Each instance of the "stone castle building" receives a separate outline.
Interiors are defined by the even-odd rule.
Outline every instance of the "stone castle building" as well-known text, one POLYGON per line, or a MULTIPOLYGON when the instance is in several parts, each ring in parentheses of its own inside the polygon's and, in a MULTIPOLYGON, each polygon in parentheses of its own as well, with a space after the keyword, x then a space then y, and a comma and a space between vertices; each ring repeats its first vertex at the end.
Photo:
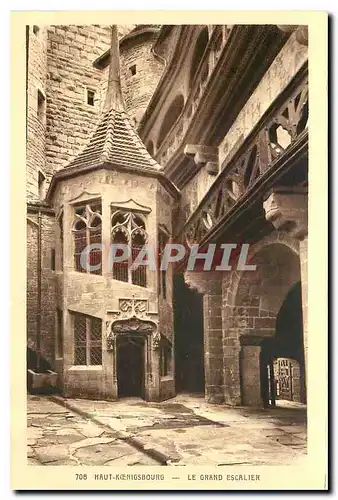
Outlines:
POLYGON ((27 327, 28 365, 38 372, 49 368, 57 372, 59 390, 64 396, 114 399, 125 396, 138 396, 152 402, 167 399, 179 392, 204 392, 208 402, 258 406, 273 404, 280 398, 306 403, 307 315, 307 236, 308 120, 307 33, 306 26, 246 25, 181 25, 79 26, 27 26, 27 327), (134 259, 146 242, 162 253, 166 242, 181 242, 188 248, 197 243, 207 251, 207 244, 249 244, 248 265, 256 265, 256 271, 240 271, 234 266, 226 271, 186 271, 183 263, 165 271, 142 266, 134 270, 128 262, 109 264, 110 243, 129 244, 134 259), (81 265, 81 252, 91 243, 90 270, 81 265))

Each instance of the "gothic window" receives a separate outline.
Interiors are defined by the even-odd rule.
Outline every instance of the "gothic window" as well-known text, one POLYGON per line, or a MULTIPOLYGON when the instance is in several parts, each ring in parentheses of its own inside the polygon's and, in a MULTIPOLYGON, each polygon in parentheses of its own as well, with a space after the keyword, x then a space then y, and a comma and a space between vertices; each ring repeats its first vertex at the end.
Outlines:
POLYGON ((97 245, 101 246, 102 240, 102 215, 101 203, 97 202, 93 202, 88 204, 80 206, 75 209, 75 215, 73 225, 74 240, 75 246, 74 250, 75 270, 79 272, 95 274, 102 274, 102 249, 97 246, 89 250, 89 245, 97 245), (84 254, 85 249, 88 249, 88 255, 84 254))
POLYGON ((171 375, 172 373, 172 347, 168 340, 164 338, 161 342, 160 353, 160 373, 161 377, 165 377, 171 375))
MULTIPOLYGON (((123 244, 130 248, 130 258, 121 262, 113 262, 113 278, 117 280, 131 283, 143 287, 147 286, 146 265, 141 265, 132 271, 131 266, 143 247, 147 242, 147 236, 144 216, 138 213, 122 210, 114 210, 111 219, 111 238, 112 244, 123 244)), ((123 252, 122 248, 116 251, 116 256, 121 256, 123 252)))
POLYGON ((101 319, 76 313, 73 314, 74 328, 74 365, 102 365, 102 321, 101 319))
POLYGON ((158 235, 158 268, 159 272, 158 277, 158 294, 166 300, 167 292, 167 270, 165 269, 162 270, 160 266, 162 259, 164 250, 169 240, 168 234, 163 230, 159 228, 158 235))

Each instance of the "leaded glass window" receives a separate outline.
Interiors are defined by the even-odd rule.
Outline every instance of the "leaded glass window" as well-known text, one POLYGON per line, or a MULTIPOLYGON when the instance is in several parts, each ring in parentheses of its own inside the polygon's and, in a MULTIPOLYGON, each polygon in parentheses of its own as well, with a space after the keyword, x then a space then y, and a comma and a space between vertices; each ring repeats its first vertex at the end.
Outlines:
POLYGON ((73 314, 74 336, 74 365, 102 365, 102 320, 98 318, 76 313, 73 314))
POLYGON ((84 252, 87 247, 89 251, 89 245, 101 245, 102 241, 102 212, 101 203, 94 202, 82 206, 76 207, 73 225, 74 241, 74 262, 75 270, 79 272, 95 274, 102 274, 102 249, 95 247, 91 249, 86 257, 81 260, 81 256, 85 255, 84 252), (83 265, 85 261, 88 265, 83 265))
MULTIPOLYGON (((147 285, 146 265, 140 265, 132 271, 131 266, 134 261, 143 247, 147 242, 148 238, 146 230, 146 224, 144 216, 138 213, 120 210, 114 210, 111 217, 111 238, 112 244, 122 244, 130 247, 130 259, 120 262, 113 262, 113 266, 112 270, 114 279, 121 281, 132 283, 139 286, 146 287, 147 285)), ((122 255, 123 249, 116 253, 117 256, 122 255)))

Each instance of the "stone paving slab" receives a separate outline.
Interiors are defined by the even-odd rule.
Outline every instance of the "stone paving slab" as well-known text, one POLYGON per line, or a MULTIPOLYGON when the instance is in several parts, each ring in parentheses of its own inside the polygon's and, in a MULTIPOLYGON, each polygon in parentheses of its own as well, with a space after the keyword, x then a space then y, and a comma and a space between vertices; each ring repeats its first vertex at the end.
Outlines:
POLYGON ((166 465, 237 465, 241 464, 260 465, 274 465, 294 463, 306 456, 306 414, 303 407, 266 410, 229 407, 209 404, 200 398, 186 396, 159 403, 148 403, 135 399, 112 402, 105 401, 65 400, 70 407, 76 409, 80 415, 44 397, 35 396, 28 399, 28 442, 27 455, 30 464, 57 465, 142 465, 159 464, 157 456, 163 457, 166 465), (136 448, 129 443, 137 444, 136 448))
MULTIPOLYGON (((87 414, 97 422, 118 433, 120 437, 131 440, 144 450, 145 460, 151 460, 146 454, 158 453, 167 465, 245 465, 286 465, 303 460, 306 455, 306 411, 303 406, 268 409, 270 410, 231 407, 207 404, 204 399, 183 395, 162 403, 147 403, 142 400, 133 399, 110 402, 66 399, 66 403, 77 409, 82 414, 87 414)), ((106 464, 120 461, 129 463, 133 461, 130 454, 125 455, 121 454, 112 459, 106 454, 107 462, 99 462, 106 464)))
POLYGON ((27 457, 29 465, 73 465, 115 465, 120 462, 129 465, 159 465, 157 462, 137 451, 127 443, 116 438, 115 432, 105 430, 93 422, 41 396, 30 396, 28 400, 27 423, 27 457))

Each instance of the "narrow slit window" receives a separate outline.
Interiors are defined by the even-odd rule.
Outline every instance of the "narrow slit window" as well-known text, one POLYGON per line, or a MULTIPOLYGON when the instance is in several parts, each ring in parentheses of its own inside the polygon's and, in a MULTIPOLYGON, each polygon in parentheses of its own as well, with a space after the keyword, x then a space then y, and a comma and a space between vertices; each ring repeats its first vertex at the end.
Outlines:
POLYGON ((87 104, 91 106, 94 106, 95 100, 95 91, 88 89, 87 90, 87 104))
POLYGON ((55 271, 55 248, 52 248, 51 251, 51 270, 55 271))
POLYGON ((63 358, 63 312, 61 309, 57 308, 57 331, 56 352, 56 357, 59 358, 63 358))
POLYGON ((132 76, 136 75, 137 70, 136 69, 136 64, 132 65, 129 69, 131 77, 132 76))
POLYGON ((165 300, 167 296, 167 269, 161 269, 161 263, 163 255, 165 248, 169 241, 169 237, 166 232, 160 229, 158 233, 158 256, 159 260, 158 265, 159 272, 158 281, 158 294, 162 296, 165 300))
POLYGON ((38 36, 40 30, 39 26, 35 25, 33 27, 33 31, 34 35, 38 36))
POLYGON ((45 97, 41 91, 39 89, 37 92, 37 116, 39 120, 43 123, 44 123, 45 119, 46 106, 45 105, 45 97))
POLYGON ((45 195, 46 182, 46 178, 42 171, 39 171, 38 176, 38 186, 39 196, 40 200, 44 199, 45 195))

